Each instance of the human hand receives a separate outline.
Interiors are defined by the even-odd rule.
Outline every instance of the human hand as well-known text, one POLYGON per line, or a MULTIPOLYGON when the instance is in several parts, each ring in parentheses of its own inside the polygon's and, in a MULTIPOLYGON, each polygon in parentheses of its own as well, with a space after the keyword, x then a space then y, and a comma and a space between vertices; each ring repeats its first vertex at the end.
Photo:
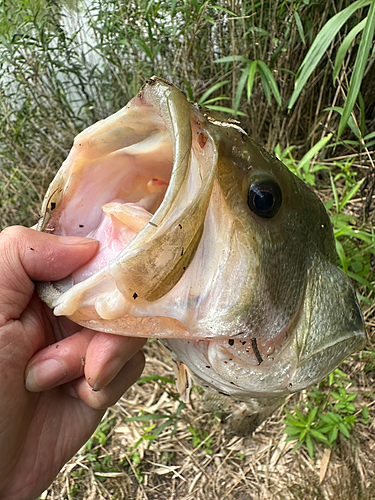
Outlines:
POLYGON ((115 403, 128 388, 137 380, 144 366, 144 356, 140 350, 145 340, 101 333, 77 326, 65 318, 56 318, 48 307, 37 297, 33 281, 52 281, 64 278, 93 257, 97 250, 97 242, 83 238, 57 237, 21 227, 11 227, 0 233, 0 458, 0 500, 34 500, 52 481, 63 465, 86 441, 94 431, 107 407, 115 403))

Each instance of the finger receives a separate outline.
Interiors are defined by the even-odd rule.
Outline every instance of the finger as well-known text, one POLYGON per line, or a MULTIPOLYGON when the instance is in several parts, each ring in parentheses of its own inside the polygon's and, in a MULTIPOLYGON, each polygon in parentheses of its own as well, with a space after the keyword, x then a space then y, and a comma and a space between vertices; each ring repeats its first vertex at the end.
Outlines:
POLYGON ((106 387, 99 391, 94 391, 85 378, 81 378, 63 386, 62 389, 68 394, 83 401, 87 405, 95 409, 104 409, 116 403, 125 392, 137 381, 143 370, 145 362, 144 354, 139 350, 136 355, 125 364, 113 381, 109 383, 106 387))
POLYGON ((25 384, 27 389, 32 392, 39 392, 52 388, 83 376, 84 372, 84 366, 86 353, 91 340, 97 332, 84 328, 79 332, 45 348, 34 355, 29 362, 26 368, 26 380, 25 384))
POLYGON ((86 355, 85 374, 87 380, 94 390, 98 391, 110 383, 116 376, 124 366, 142 347, 147 340, 143 338, 137 338, 127 337, 98 332, 91 341, 88 347, 86 355))
POLYGON ((7 319, 18 318, 30 299, 34 289, 32 280, 43 281, 54 281, 66 277, 93 257, 98 249, 99 242, 86 238, 55 236, 19 226, 13 226, 5 229, 0 235, 0 267, 2 271, 0 277, 0 299, 2 303, 1 315, 7 319))

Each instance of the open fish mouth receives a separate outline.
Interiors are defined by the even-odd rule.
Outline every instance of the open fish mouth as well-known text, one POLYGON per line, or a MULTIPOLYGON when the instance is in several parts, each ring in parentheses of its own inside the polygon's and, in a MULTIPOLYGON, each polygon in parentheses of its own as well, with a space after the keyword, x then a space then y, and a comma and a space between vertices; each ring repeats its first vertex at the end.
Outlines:
POLYGON ((66 316, 82 326, 115 334, 161 338, 177 360, 187 365, 203 385, 245 400, 249 395, 273 397, 306 387, 321 379, 352 351, 362 346, 364 341, 363 321, 350 281, 336 266, 335 244, 328 216, 317 196, 282 164, 253 142, 236 122, 224 120, 189 102, 177 88, 154 76, 122 110, 85 130, 76 137, 72 150, 48 189, 37 229, 55 234, 96 238, 100 243, 99 252, 91 261, 62 281, 37 285, 40 296, 57 314, 66 316))
MULTIPOLYGON (((92 237, 100 241, 100 249, 95 258, 68 278, 50 286, 49 291, 54 296, 46 299, 56 315, 66 315, 79 322, 99 322, 102 330, 123 334, 136 334, 133 325, 124 331, 123 320, 117 329, 115 321, 127 314, 143 317, 163 316, 163 308, 158 300, 166 295, 180 279, 193 259, 202 234, 204 219, 213 185, 216 160, 216 152, 213 142, 186 101, 180 102, 178 112, 172 109, 174 100, 164 95, 162 100, 151 83, 132 101, 131 106, 94 125, 76 137, 72 151, 48 190, 43 207, 44 216, 39 223, 38 229, 56 234, 92 237), (184 111, 189 120, 180 120, 184 111), (178 114, 178 119, 172 122, 173 114, 178 114)), ((166 316, 162 321, 142 319, 143 327, 137 333, 142 335, 170 336, 173 329, 173 336, 190 336, 184 326, 166 316)), ((164 84, 171 93, 177 93, 177 88, 164 84)), ((191 295, 184 300, 193 301, 191 295)))

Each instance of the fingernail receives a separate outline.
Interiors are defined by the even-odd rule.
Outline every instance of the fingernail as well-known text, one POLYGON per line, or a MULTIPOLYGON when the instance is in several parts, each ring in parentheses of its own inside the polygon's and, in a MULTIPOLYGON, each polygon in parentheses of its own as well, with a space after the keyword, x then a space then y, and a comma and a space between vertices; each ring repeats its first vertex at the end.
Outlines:
POLYGON ((91 243, 92 244, 94 242, 98 243, 98 241, 94 239, 90 238, 79 237, 71 236, 67 236, 61 237, 60 235, 59 239, 59 243, 60 243, 68 245, 82 245, 91 243))
POLYGON ((124 360, 121 358, 114 358, 104 366, 102 370, 100 371, 98 376, 93 386, 93 391, 100 391, 104 387, 108 385, 117 375, 124 365, 124 360))
POLYGON ((53 387, 62 381, 67 375, 67 369, 57 358, 53 358, 41 362, 30 367, 26 377, 26 388, 31 392, 39 392, 53 387))

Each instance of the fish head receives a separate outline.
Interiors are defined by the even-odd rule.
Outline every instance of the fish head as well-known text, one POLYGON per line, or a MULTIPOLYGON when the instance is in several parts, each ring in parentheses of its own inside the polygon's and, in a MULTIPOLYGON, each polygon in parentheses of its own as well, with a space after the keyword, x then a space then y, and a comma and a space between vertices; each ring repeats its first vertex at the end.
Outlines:
POLYGON ((161 338, 178 361, 186 364, 204 386, 244 400, 249 397, 277 397, 308 386, 323 378, 352 351, 361 347, 364 341, 363 322, 354 291, 347 276, 336 267, 335 243, 328 215, 318 197, 279 161, 254 142, 235 121, 224 120, 210 111, 188 102, 178 88, 154 76, 122 110, 85 130, 76 137, 72 150, 50 186, 44 201, 38 229, 54 234, 92 237, 100 241, 100 251, 90 262, 60 282, 38 284, 39 295, 59 315, 66 316, 82 326, 121 335, 161 338))

